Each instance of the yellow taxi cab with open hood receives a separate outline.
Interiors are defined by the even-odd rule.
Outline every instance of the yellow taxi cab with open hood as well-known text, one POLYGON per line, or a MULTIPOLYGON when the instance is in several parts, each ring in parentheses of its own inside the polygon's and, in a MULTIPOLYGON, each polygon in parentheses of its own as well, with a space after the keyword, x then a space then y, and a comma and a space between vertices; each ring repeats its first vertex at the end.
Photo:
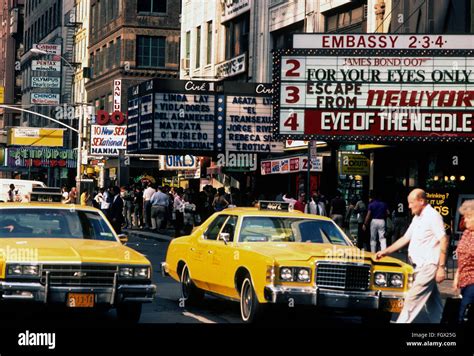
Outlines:
POLYGON ((116 308, 119 319, 136 322, 140 319, 142 303, 152 302, 157 289, 151 282, 151 264, 143 255, 123 245, 128 240, 126 235, 117 236, 104 214, 95 208, 75 205, 60 204, 62 194, 55 188, 37 188, 31 195, 31 203, 0 203, 0 302, 4 304, 14 302, 20 303, 33 302, 47 304, 61 304, 70 308, 97 308, 101 309, 116 308))
POLYGON ((214 214, 190 235, 175 239, 170 244, 162 269, 163 273, 181 282, 183 299, 188 303, 198 303, 206 293, 240 302, 241 319, 248 323, 259 317, 266 304, 313 305, 318 307, 354 311, 378 321, 390 319, 392 313, 401 311, 405 294, 411 285, 413 270, 411 266, 396 259, 387 257, 377 261, 374 254, 357 249, 340 228, 329 218, 292 211, 289 204, 277 202, 260 202, 259 208, 231 208, 214 214))

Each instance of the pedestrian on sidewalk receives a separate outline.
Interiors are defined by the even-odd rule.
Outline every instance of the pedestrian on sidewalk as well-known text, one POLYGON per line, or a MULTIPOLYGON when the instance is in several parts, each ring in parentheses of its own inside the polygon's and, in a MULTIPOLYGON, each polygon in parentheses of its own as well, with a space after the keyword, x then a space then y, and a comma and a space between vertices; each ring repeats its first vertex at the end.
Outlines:
POLYGON ((330 205, 330 216, 333 221, 342 229, 344 224, 344 218, 346 211, 346 201, 343 199, 340 191, 336 191, 335 198, 332 199, 330 205))
POLYGON ((358 226, 357 243, 357 247, 368 251, 370 248, 370 240, 369 236, 368 231, 363 229, 363 227, 368 210, 367 205, 361 197, 359 197, 354 207, 354 212, 357 217, 358 226))
POLYGON ((120 195, 124 203, 124 207, 123 214, 125 222, 125 226, 124 227, 125 229, 132 228, 132 224, 133 202, 133 192, 130 188, 129 186, 124 186, 120 188, 120 195))
POLYGON ((138 229, 142 227, 143 225, 143 191, 141 187, 137 186, 135 188, 133 202, 134 207, 133 220, 133 226, 138 229))
POLYGON ((151 222, 153 231, 158 232, 162 227, 163 221, 165 221, 165 217, 167 208, 169 203, 169 196, 163 192, 163 187, 162 189, 161 185, 153 195, 150 201, 151 205, 151 222))
POLYGON ((463 322, 464 316, 469 305, 474 309, 474 200, 466 200, 459 209, 459 213, 464 216, 465 229, 461 239, 458 244, 456 251, 458 266, 453 283, 453 287, 457 295, 461 294, 462 298, 459 313, 459 322, 463 322))
POLYGON ((229 203, 226 199, 226 195, 225 190, 222 186, 221 188, 219 188, 212 204, 215 212, 218 212, 223 210, 227 208, 229 204, 229 203))
POLYGON ((117 186, 113 186, 111 190, 111 194, 112 202, 110 208, 109 215, 109 219, 114 229, 117 234, 121 234, 122 225, 124 221, 123 211, 124 203, 120 195, 120 188, 117 186))
POLYGON ((175 237, 177 237, 181 236, 183 228, 184 220, 184 214, 183 187, 182 189, 181 187, 176 189, 176 193, 174 199, 174 203, 173 207, 175 215, 175 237))
POLYGON ((152 185, 152 183, 148 183, 146 188, 143 193, 144 207, 143 205, 144 221, 144 228, 146 229, 150 229, 151 225, 151 204, 150 202, 151 198, 156 191, 152 185))
POLYGON ((194 227, 196 219, 196 206, 193 202, 190 195, 189 194, 185 194, 183 198, 184 199, 184 203, 183 224, 184 225, 183 232, 186 235, 192 234, 191 233, 194 227))
POLYGON ((368 210, 363 227, 364 231, 368 228, 370 222, 370 244, 371 252, 374 253, 377 251, 377 239, 380 244, 380 250, 384 250, 387 246, 386 239, 386 220, 390 213, 387 204, 381 200, 378 192, 372 192, 371 197, 372 199, 368 206, 368 210))
POLYGON ((377 260, 397 251, 409 244, 408 253, 415 269, 413 286, 409 290, 404 302, 404 306, 396 323, 428 322, 437 324, 441 321, 443 306, 437 283, 443 282, 446 278, 446 264, 448 244, 449 240, 445 232, 443 218, 431 205, 427 203, 426 194, 422 189, 414 189, 408 196, 409 207, 414 217, 405 235, 390 246, 376 254, 377 260))

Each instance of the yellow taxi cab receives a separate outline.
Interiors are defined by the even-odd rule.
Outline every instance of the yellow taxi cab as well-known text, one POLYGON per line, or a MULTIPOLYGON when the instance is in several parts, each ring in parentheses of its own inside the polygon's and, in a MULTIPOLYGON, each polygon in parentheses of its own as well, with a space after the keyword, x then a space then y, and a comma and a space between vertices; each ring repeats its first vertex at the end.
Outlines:
POLYGON ((95 208, 75 205, 60 204, 61 198, 60 190, 53 188, 37 188, 31 194, 31 203, 0 203, 0 302, 4 304, 33 302, 45 304, 61 304, 69 308, 94 308, 100 310, 116 308, 119 319, 130 322, 137 322, 141 316, 142 303, 152 302, 156 293, 156 287, 151 281, 151 264, 144 256, 134 250, 123 245, 128 240, 126 235, 117 236, 103 213, 95 208))
POLYGON ((260 202, 259 208, 230 208, 214 214, 190 235, 175 239, 170 243, 165 261, 162 265, 163 274, 181 282, 182 298, 188 303, 199 303, 205 293, 240 302, 241 319, 245 322, 251 322, 260 317, 265 306, 270 304, 307 305, 356 312, 373 321, 389 321, 391 313, 400 312, 405 294, 411 285, 413 270, 411 266, 393 258, 386 257, 380 260, 375 260, 375 254, 365 252, 356 248, 340 228, 329 218, 292 211, 289 204, 277 202, 260 202))

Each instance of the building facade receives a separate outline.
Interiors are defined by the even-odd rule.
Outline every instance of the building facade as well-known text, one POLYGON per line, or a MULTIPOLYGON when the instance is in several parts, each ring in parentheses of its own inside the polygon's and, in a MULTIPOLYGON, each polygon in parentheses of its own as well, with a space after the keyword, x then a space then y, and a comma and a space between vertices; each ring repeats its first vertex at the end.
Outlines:
MULTIPOLYGON (((129 87, 145 80, 155 78, 169 79, 178 77, 179 59, 180 24, 180 0, 134 0, 130 1, 120 0, 90 0, 89 42, 88 49, 90 67, 90 78, 85 85, 88 102, 95 108, 96 112, 100 110, 110 114, 117 111, 127 114, 127 99, 126 94, 129 87)), ((121 183, 128 183, 128 170, 121 157, 110 157, 106 155, 99 158, 105 158, 106 182, 120 179, 121 183)), ((135 165, 133 159, 129 166, 135 165)))

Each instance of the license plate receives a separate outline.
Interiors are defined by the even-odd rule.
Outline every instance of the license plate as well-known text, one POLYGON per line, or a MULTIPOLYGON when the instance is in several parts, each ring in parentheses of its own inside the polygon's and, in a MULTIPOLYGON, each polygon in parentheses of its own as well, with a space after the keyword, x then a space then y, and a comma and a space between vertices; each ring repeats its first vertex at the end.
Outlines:
POLYGON ((385 310, 395 313, 400 313, 403 307, 404 303, 403 299, 396 300, 392 299, 385 301, 385 310))
POLYGON ((68 293, 67 302, 67 306, 73 308, 90 308, 94 307, 95 298, 94 294, 90 293, 87 294, 83 293, 68 293))

